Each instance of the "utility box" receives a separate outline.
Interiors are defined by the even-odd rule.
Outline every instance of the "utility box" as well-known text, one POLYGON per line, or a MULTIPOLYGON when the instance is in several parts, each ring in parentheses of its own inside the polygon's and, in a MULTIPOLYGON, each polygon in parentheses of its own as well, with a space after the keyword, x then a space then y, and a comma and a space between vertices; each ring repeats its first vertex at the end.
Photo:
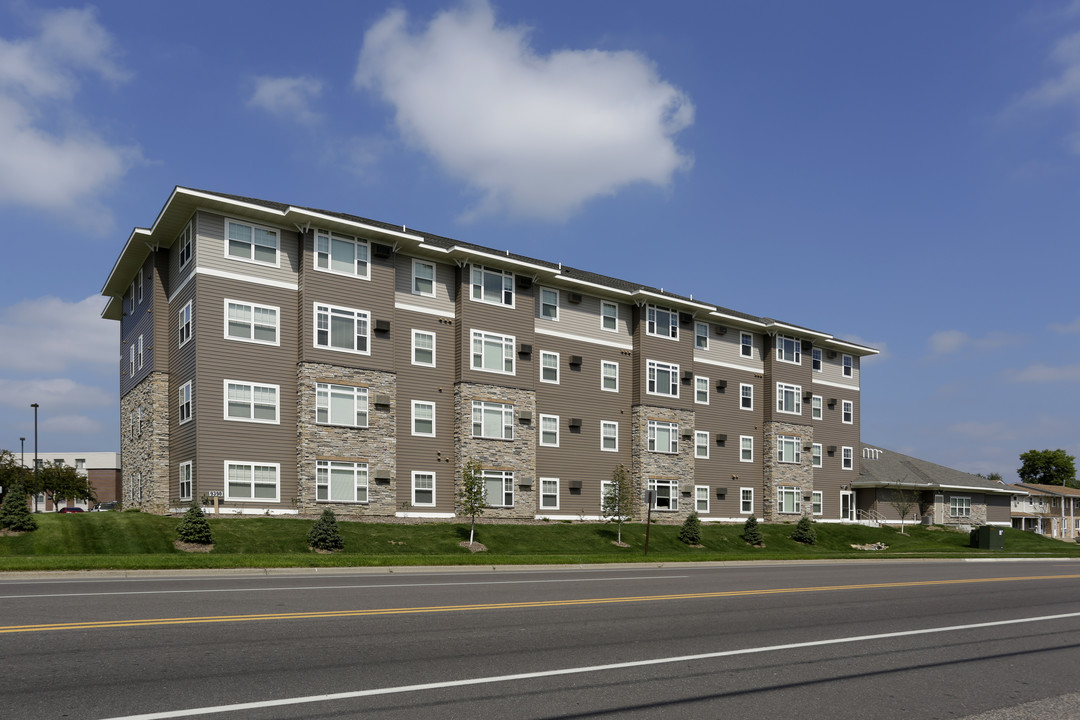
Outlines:
POLYGON ((970 534, 970 546, 974 548, 994 550, 1004 550, 1004 533, 1003 529, 990 526, 981 526, 972 530, 970 534))

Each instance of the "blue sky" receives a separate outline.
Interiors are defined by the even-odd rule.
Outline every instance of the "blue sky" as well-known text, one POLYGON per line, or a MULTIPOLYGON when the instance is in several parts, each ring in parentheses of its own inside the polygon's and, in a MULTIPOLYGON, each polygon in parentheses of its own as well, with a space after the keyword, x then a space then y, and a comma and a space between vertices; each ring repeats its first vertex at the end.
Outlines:
POLYGON ((361 215, 659 286, 742 311, 795 323, 880 348, 862 374, 862 432, 867 442, 971 472, 998 472, 1012 480, 1023 450, 1061 447, 1080 456, 1080 1, 822 2, 419 2, 101 3, 94 6, 0 0, 0 216, 4 227, 0 282, 0 447, 18 450, 21 435, 32 450, 33 402, 38 402, 41 451, 119 450, 118 324, 102 320, 100 290, 132 227, 149 226, 176 184, 361 215))

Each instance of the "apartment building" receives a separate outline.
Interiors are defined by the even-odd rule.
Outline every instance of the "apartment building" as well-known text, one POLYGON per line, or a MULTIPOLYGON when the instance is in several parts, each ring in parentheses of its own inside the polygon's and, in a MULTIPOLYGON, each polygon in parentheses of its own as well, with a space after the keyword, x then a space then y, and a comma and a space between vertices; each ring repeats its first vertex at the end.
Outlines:
POLYGON ((1065 540, 1076 540, 1080 543, 1080 489, 1055 485, 1028 483, 1020 483, 1013 486, 1018 494, 1012 498, 1011 513, 1011 523, 1014 528, 1065 540))
POLYGON ((616 466, 624 465, 636 487, 642 514, 650 501, 655 515, 677 521, 695 509, 705 521, 794 520, 807 513, 825 521, 854 519, 852 481, 859 477, 861 360, 877 350, 820 332, 627 281, 356 216, 177 186, 151 227, 133 230, 102 291, 109 298, 102 316, 121 322, 120 375, 124 503, 161 513, 214 497, 224 513, 312 513, 328 506, 347 517, 384 516, 451 518, 463 462, 474 459, 482 464, 490 518, 599 519, 602 493, 616 466))

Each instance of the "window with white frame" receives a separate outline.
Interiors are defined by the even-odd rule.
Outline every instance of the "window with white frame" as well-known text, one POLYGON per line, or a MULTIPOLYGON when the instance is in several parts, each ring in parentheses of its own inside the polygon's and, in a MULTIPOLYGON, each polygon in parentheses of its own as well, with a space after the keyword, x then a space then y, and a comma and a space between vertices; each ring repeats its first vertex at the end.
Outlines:
POLYGON ((740 462, 753 462, 754 458, 754 440, 753 436, 744 436, 740 436, 740 462))
POLYGON ((140 371, 143 367, 144 363, 144 335, 139 335, 137 343, 137 351, 136 355, 137 359, 137 366, 140 371))
POLYGON ((182 306, 178 314, 178 347, 182 347, 191 339, 192 333, 192 314, 193 304, 190 300, 182 306))
POLYGON ((742 332, 740 335, 740 355, 743 357, 753 357, 753 335, 750 333, 742 332))
POLYGON ((142 435, 143 415, 143 408, 141 404, 137 408, 137 433, 140 437, 142 435))
POLYGON ((419 472, 415 471, 411 473, 412 481, 412 505, 417 506, 435 506, 435 490, 436 474, 433 472, 419 472))
POLYGON ((816 347, 812 349, 812 370, 815 372, 822 372, 822 350, 816 347))
POLYGON ((647 393, 672 397, 679 398, 679 365, 660 362, 652 360, 647 360, 647 393))
POLYGON ((513 440, 513 424, 514 412, 513 405, 487 401, 472 401, 472 407, 473 437, 480 438, 513 440))
POLYGON ((182 501, 191 500, 193 495, 193 465, 192 461, 185 461, 179 465, 179 499, 182 501))
POLYGON ((821 420, 823 417, 823 401, 822 396, 813 395, 811 401, 811 411, 813 420, 821 420))
POLYGON ((844 377, 853 377, 853 356, 845 354, 842 357, 842 373, 844 377))
POLYGON ((435 263, 414 259, 412 263, 412 293, 420 296, 431 297, 435 297, 435 263))
POLYGON ((471 265, 471 299, 475 301, 514 307, 514 277, 512 272, 475 265, 471 265))
POLYGON ((278 266, 278 234, 276 230, 231 220, 226 220, 226 256, 231 258, 249 261, 267 265, 278 266))
POLYGON ((346 426, 363 428, 368 426, 369 412, 369 390, 365 387, 324 383, 316 383, 316 423, 323 424, 346 426))
POLYGON ((133 340, 129 345, 129 377, 134 376, 136 369, 136 347, 133 340))
POLYGON ((618 451, 618 423, 613 421, 601 421, 601 450, 611 452, 618 451))
POLYGON ((515 336, 503 335, 474 330, 471 334, 472 342, 472 369, 480 371, 514 375, 515 371, 514 353, 516 340, 515 336))
POLYGON ((431 437, 435 437, 436 433, 435 424, 435 402, 412 400, 412 435, 416 436, 431 437))
POLYGON ((178 239, 178 244, 179 248, 178 255, 178 265, 179 269, 183 269, 190 261, 192 256, 192 226, 190 222, 181 233, 178 239))
POLYGON ((136 427, 135 422, 135 410, 131 409, 129 412, 129 438, 134 440, 136 427))
POLYGON ((812 491, 812 515, 823 515, 823 491, 812 491))
POLYGON ((601 389, 605 391, 614 392, 618 392, 619 386, 619 363, 610 361, 602 361, 601 365, 602 383, 601 389))
POLYGON ((279 345, 279 308, 227 299, 225 303, 226 320, 225 327, 225 335, 227 339, 274 345, 279 345))
POLYGON ((560 429, 559 425, 560 419, 558 415, 542 415, 539 416, 540 424, 540 435, 539 442, 540 446, 551 447, 558 447, 560 429))
POLYGON ((740 409, 747 410, 753 410, 753 403, 754 389, 752 384, 740 383, 740 409))
POLYGON ((369 355, 369 324, 370 316, 367 311, 316 303, 314 307, 315 313, 315 331, 314 346, 318 348, 369 355))
POLYGON ((324 460, 317 460, 316 479, 317 502, 364 503, 368 502, 369 479, 368 464, 363 462, 324 460))
POLYGON ((540 508, 544 510, 555 510, 559 509, 559 478, 540 478, 540 508))
POLYGON ((695 386, 695 403, 702 404, 709 404, 709 377, 695 376, 694 380, 695 386))
POLYGON ((695 510, 699 513, 709 513, 710 496, 709 493, 710 488, 707 486, 695 486, 695 510))
POLYGON ((485 500, 487 505, 493 507, 512 507, 514 503, 514 471, 492 470, 482 470, 485 489, 485 500))
POLYGON ((229 380, 224 380, 225 394, 225 419, 239 421, 278 424, 279 385, 263 384, 229 380))
POLYGON ((226 501, 254 501, 279 502, 279 464, 267 464, 225 461, 226 487, 226 501))
POLYGON ((970 517, 971 513, 971 502, 970 497, 951 496, 950 499, 950 517, 970 517))
POLYGON ((128 294, 129 310, 129 314, 133 314, 135 310, 136 305, 135 282, 133 279, 128 294))
POLYGON ((191 420, 193 407, 192 402, 193 381, 188 381, 181 385, 179 389, 178 420, 181 425, 191 420))
POLYGON ((144 273, 141 267, 136 277, 136 287, 137 303, 142 303, 144 296, 144 273))
POLYGON ((653 499, 652 508, 655 510, 664 510, 677 511, 679 494, 678 481, 671 479, 649 479, 648 483, 649 487, 648 489, 653 492, 653 499))
POLYGON ((695 349, 707 350, 709 346, 709 324, 701 322, 695 322, 695 349))
POLYGON ((777 461, 783 463, 792 463, 797 464, 801 462, 801 438, 795 436, 777 435, 777 461))
POLYGON ((782 361, 797 364, 801 364, 801 341, 793 337, 782 335, 776 335, 776 359, 782 361))
POLYGON ((617 318, 618 314, 618 307, 616 303, 601 301, 601 328, 606 331, 617 332, 618 328, 617 318))
POLYGON ((740 488, 740 513, 745 514, 752 514, 754 510, 754 488, 740 488))
POLYGON ((799 487, 785 486, 779 486, 777 492, 777 509, 779 513, 788 514, 797 514, 801 513, 801 491, 799 487))
POLYGON ((648 420, 648 451, 653 452, 673 454, 678 454, 678 423, 655 420, 648 420))
POLYGON ((853 424, 853 401, 844 400, 842 403, 842 422, 845 424, 853 424))
POLYGON ((776 397, 777 401, 776 408, 778 412, 792 414, 801 414, 801 386, 782 383, 777 383, 776 397))
POLYGON ((554 352, 540 351, 540 382, 558 384, 559 382, 559 354, 554 352))
POLYGON ((853 448, 844 446, 846 447, 842 447, 842 469, 847 470, 853 470, 853 448))
POLYGON ((678 312, 672 309, 649 304, 647 308, 647 334, 656 336, 678 340, 678 312))
POLYGON ((434 332, 423 331, 414 329, 412 332, 412 364, 420 366, 431 367, 436 367, 436 355, 435 350, 436 336, 434 332))
POLYGON ((700 459, 709 459, 709 433, 704 431, 695 431, 695 443, 694 448, 695 458, 700 459))
POLYGON ((314 266, 317 270, 369 280, 369 247, 367 241, 335 232, 316 230, 314 266))
POLYGON ((559 317, 559 291, 555 289, 540 287, 539 300, 540 307, 539 314, 540 318, 558 321, 559 317))
POLYGON ((819 468, 823 467, 823 447, 821 443, 812 443, 812 466, 815 468, 819 468))

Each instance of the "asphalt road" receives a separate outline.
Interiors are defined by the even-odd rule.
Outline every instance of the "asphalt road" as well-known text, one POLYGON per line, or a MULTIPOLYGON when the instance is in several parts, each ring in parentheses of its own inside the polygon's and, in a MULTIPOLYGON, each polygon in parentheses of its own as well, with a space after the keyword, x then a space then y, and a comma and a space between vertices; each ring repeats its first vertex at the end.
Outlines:
POLYGON ((1080 562, 910 562, 690 565, 576 568, 379 570, 258 573, 0 576, 0 718, 212 717, 217 718, 719 718, 965 718, 990 719, 1080 717, 1080 562))

